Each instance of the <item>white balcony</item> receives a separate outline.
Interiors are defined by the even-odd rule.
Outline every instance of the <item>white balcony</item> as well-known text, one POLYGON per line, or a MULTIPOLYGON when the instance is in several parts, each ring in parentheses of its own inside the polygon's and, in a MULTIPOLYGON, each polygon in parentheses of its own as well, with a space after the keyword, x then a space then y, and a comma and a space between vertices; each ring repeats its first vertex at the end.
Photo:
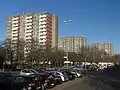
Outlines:
POLYGON ((46 43, 40 43, 40 45, 46 45, 46 43))
POLYGON ((38 36, 41 38, 46 38, 46 36, 38 36))
POLYGON ((45 41, 47 40, 39 40, 40 44, 42 42, 43 43, 47 42, 45 41))
POLYGON ((33 17, 31 16, 27 16, 26 19, 31 19, 33 17))
POLYGON ((17 40, 19 38, 17 37, 13 37, 12 40, 17 40))
POLYGON ((46 31, 46 29, 40 29, 39 27, 39 34, 40 32, 41 31, 46 31))
POLYGON ((31 23, 26 23, 25 26, 29 26, 33 24, 31 23))
POLYGON ((43 26, 38 26, 41 28, 46 28, 46 25, 41 25, 43 26))
POLYGON ((46 21, 46 18, 43 18, 39 20, 39 22, 44 21, 46 21))
POLYGON ((19 22, 20 21, 12 21, 12 24, 15 24, 19 22))
POLYGON ((13 30, 18 30, 18 27, 14 27, 14 28, 11 29, 13 30))
POLYGON ((16 33, 17 35, 18 31, 19 30, 15 30, 11 32, 13 33, 12 34, 16 33))
POLYGON ((27 27, 24 28, 26 29, 31 29, 33 27, 31 26, 27 27))
POLYGON ((13 24, 12 27, 18 27, 18 24, 13 24))
POLYGON ((40 31, 39 35, 46 35, 46 32, 42 32, 42 34, 40 31))
POLYGON ((17 34, 19 33, 17 32, 12 32, 12 35, 17 34))
POLYGON ((32 19, 28 20, 25 20, 26 23, 31 22, 32 22, 32 19))
POLYGON ((14 20, 12 21, 17 20, 19 19, 19 17, 16 17, 11 19, 14 20))
MULTIPOLYGON (((43 22, 39 21, 39 25, 44 24, 48 23, 47 22, 43 22)), ((42 19, 42 21, 43 21, 43 20, 42 19)))
POLYGON ((33 34, 31 33, 26 33, 25 36, 31 36, 33 34))
POLYGON ((14 34, 16 33, 12 34, 12 37, 18 36, 17 32, 16 34, 14 34))
POLYGON ((25 33, 31 33, 32 32, 32 28, 31 30, 25 30, 25 33))
POLYGON ((47 15, 40 15, 40 19, 42 17, 47 17, 47 15))

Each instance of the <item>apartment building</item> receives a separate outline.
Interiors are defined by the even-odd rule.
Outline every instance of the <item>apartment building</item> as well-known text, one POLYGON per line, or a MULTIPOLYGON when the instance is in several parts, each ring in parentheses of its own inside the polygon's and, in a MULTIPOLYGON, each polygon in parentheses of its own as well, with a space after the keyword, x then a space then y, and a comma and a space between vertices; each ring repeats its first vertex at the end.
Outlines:
POLYGON ((106 53, 106 54, 113 55, 114 53, 113 45, 110 43, 96 43, 91 45, 96 48, 97 48, 97 49, 102 51, 106 53))
MULTIPOLYGON (((17 55, 16 52, 17 54, 16 50, 19 48, 18 45, 20 40, 24 40, 26 42, 31 42, 34 38, 34 40, 38 40, 41 47, 41 49, 45 49, 47 47, 57 47, 58 45, 58 17, 47 12, 40 12, 42 13, 28 14, 24 14, 12 16, 9 16, 7 20, 6 31, 6 36, 7 40, 10 40, 12 44, 12 48, 15 54, 13 55, 17 55)), ((24 48, 25 50, 27 49, 25 48, 24 48)), ((26 51, 25 53, 27 53, 26 51)))
POLYGON ((59 41, 59 46, 58 44, 59 49, 64 50, 64 52, 70 52, 81 53, 84 47, 85 49, 87 46, 87 39, 84 37, 62 37, 64 38, 60 38, 59 41))

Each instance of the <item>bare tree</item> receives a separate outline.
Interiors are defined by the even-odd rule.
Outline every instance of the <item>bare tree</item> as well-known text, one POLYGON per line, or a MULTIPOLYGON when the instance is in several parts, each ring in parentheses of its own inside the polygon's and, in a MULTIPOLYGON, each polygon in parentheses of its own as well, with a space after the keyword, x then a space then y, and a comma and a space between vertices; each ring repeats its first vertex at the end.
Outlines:
POLYGON ((120 54, 116 54, 112 56, 112 61, 116 64, 120 64, 120 54))
POLYGON ((44 53, 45 57, 45 61, 46 60, 48 64, 50 61, 50 67, 61 67, 62 66, 64 62, 64 57, 63 59, 64 55, 64 52, 59 50, 55 48, 51 48, 50 50, 50 48, 44 51, 45 55, 44 53))
POLYGON ((0 65, 1 69, 4 61, 5 61, 6 51, 5 47, 0 46, 0 65))

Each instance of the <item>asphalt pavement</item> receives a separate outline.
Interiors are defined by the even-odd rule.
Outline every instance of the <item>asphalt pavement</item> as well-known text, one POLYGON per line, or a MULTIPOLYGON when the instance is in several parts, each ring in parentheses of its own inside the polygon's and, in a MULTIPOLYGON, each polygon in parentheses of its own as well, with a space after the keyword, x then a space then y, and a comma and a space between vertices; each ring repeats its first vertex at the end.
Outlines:
POLYGON ((97 80, 87 77, 82 77, 84 78, 79 78, 72 81, 69 81, 60 85, 58 85, 55 87, 49 90, 114 90, 111 86, 103 83, 97 80))
MULTIPOLYGON (((49 90, 120 90, 120 82, 118 78, 118 80, 111 77, 109 77, 108 73, 107 75, 99 73, 100 72, 91 72, 89 73, 85 76, 81 78, 77 78, 74 80, 66 82, 60 85, 58 85, 55 87, 49 90)), ((17 71, 11 71, 13 72, 9 71, 14 74, 15 74, 15 75, 20 73, 19 71, 15 72, 17 71)))
MULTIPOLYGON (((88 77, 100 82, 103 82, 101 83, 106 84, 110 86, 115 90, 120 90, 120 78, 117 77, 120 77, 118 73, 116 76, 110 76, 112 75, 105 72, 90 72, 89 74, 88 72, 88 77)), ((113 72, 112 74, 114 74, 113 72)))

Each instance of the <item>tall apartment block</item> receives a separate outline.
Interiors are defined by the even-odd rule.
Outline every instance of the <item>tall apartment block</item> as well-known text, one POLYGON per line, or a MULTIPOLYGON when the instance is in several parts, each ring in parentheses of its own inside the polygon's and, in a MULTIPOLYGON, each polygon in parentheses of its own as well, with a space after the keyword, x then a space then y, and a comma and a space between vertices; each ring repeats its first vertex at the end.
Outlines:
POLYGON ((59 41, 59 46, 58 44, 59 49, 64 50, 64 52, 70 52, 81 53, 83 48, 86 48, 87 46, 87 39, 84 37, 62 37, 64 38, 60 38, 59 41))
POLYGON ((7 40, 11 40, 12 44, 15 44, 13 45, 14 47, 12 48, 16 49, 15 48, 17 49, 18 48, 17 45, 18 44, 20 40, 28 41, 32 41, 30 40, 34 39, 38 40, 42 49, 44 49, 48 46, 53 47, 51 48, 59 46, 58 45, 58 17, 47 12, 40 12, 42 13, 30 14, 24 14, 12 16, 9 16, 7 22, 6 28, 7 32, 6 36, 7 38, 7 40))
POLYGON ((114 54, 113 45, 110 43, 94 43, 96 44, 92 44, 92 47, 98 48, 97 49, 102 51, 110 55, 113 55, 114 54))

